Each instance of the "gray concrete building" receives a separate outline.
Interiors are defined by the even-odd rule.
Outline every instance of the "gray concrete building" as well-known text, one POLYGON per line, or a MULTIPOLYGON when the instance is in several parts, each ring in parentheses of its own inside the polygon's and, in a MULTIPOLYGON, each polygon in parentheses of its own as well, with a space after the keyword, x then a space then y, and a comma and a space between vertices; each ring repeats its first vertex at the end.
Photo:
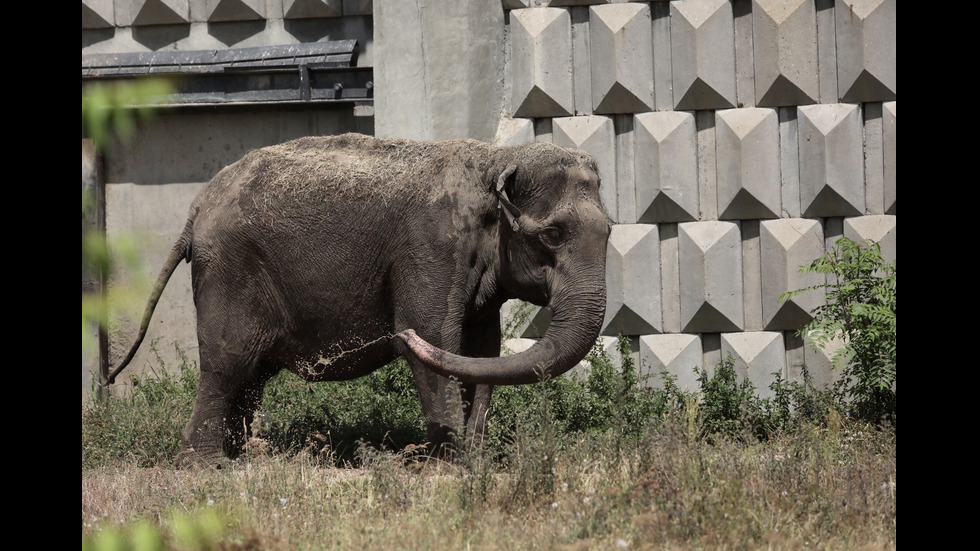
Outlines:
MULTIPOLYGON (((804 295, 783 303, 779 294, 820 282, 798 271, 841 237, 879 241, 887 259, 896 258, 897 183, 896 0, 686 0, 639 2, 576 0, 82 0, 82 87, 149 74, 174 77, 177 90, 151 120, 141 120, 130 138, 100 149, 82 137, 83 185, 98 191, 99 203, 87 223, 113 238, 132 238, 147 276, 152 279, 183 226, 192 198, 213 175, 251 149, 303 136, 352 132, 424 140, 468 137, 504 145, 541 141, 585 149, 598 160, 604 204, 615 222, 607 253, 608 304, 602 337, 610 346, 617 334, 629 335, 642 372, 672 371, 682 385, 694 388, 693 365, 710 369, 731 353, 739 372, 765 394, 774 371, 795 379, 804 363, 821 383, 833 380, 829 358, 794 335, 823 297, 804 295)), ((144 345, 128 370, 133 373, 179 362, 178 348, 196 361, 195 319, 188 266, 183 264, 172 278, 156 310, 144 345)), ((87 329, 96 345, 82 360, 83 400, 100 371, 120 360, 136 331, 136 319, 114 318, 106 335, 87 329)), ((535 309, 519 330, 513 349, 542 334, 549 312, 535 309)), ((83 273, 83 294, 124 285, 115 279, 83 273)))

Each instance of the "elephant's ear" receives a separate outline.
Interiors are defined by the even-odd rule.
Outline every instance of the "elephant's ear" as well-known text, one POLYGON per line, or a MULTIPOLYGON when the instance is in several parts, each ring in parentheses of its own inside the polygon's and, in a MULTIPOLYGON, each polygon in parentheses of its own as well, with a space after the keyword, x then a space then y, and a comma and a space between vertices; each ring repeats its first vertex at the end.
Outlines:
POLYGON ((505 169, 498 178, 496 187, 494 191, 498 199, 498 207, 502 209, 512 228, 515 232, 519 230, 519 226, 518 219, 521 215, 521 211, 510 201, 510 197, 513 193, 516 180, 516 176, 517 166, 512 164, 505 169))

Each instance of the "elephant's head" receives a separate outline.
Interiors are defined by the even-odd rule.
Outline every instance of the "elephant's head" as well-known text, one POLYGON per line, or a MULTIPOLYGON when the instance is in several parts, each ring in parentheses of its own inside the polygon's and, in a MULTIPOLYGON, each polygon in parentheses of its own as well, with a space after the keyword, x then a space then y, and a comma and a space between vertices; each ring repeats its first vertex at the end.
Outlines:
POLYGON ((410 330, 398 335, 418 358, 436 372, 463 382, 489 384, 523 384, 537 382, 545 376, 553 377, 568 371, 586 356, 598 336, 605 311, 606 294, 605 279, 606 245, 610 230, 610 219, 600 202, 598 173, 594 159, 587 153, 540 143, 499 151, 500 157, 487 175, 488 192, 494 194, 499 219, 495 235, 498 240, 499 262, 497 280, 501 297, 521 299, 550 308, 553 316, 549 329, 537 343, 525 352, 504 358, 471 358, 459 356, 434 347, 410 330))

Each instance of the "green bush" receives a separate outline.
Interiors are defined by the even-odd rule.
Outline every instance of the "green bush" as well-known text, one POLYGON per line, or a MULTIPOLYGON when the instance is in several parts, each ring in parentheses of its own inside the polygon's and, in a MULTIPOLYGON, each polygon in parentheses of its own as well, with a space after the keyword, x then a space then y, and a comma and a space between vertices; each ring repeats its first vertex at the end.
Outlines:
MULTIPOLYGON (((564 375, 534 385, 500 386, 494 390, 484 448, 485 458, 463 457, 463 461, 520 462, 536 493, 551 491, 540 476, 549 477, 548 457, 584 439, 613 451, 630 448, 652 430, 675 418, 694 425, 693 438, 768 439, 774 432, 792 429, 802 420, 818 423, 834 405, 826 393, 813 388, 804 370, 804 383, 787 382, 777 373, 772 398, 760 399, 750 381, 738 379, 731 356, 720 363, 710 376, 696 366, 701 392, 685 393, 678 389, 675 376, 663 371, 661 388, 652 388, 640 379, 631 357, 629 338, 620 337, 618 366, 597 344, 586 358, 590 366, 587 376, 564 375)), ((419 398, 408 366, 401 358, 367 376, 350 381, 309 383, 284 370, 269 382, 252 431, 274 452, 292 455, 304 450, 331 464, 360 464, 367 448, 399 450, 425 441, 426 431, 419 398)), ((131 377, 134 391, 128 396, 90 403, 83 407, 82 426, 83 468, 103 465, 114 460, 133 460, 142 465, 170 464, 180 447, 182 430, 190 415, 197 388, 197 368, 185 358, 175 371, 165 370, 161 359, 157 376, 131 377)))
POLYGON ((364 444, 380 448, 400 449, 409 444, 425 442, 426 431, 419 398, 407 363, 400 358, 387 366, 359 379, 337 382, 308 383, 288 371, 281 372, 267 384, 260 415, 261 428, 255 433, 269 442, 273 449, 288 453, 312 448, 315 453, 339 463, 354 461, 359 448, 364 444))
POLYGON ((896 381, 897 347, 896 294, 897 261, 886 262, 881 255, 880 245, 873 242, 857 243, 845 237, 837 240, 833 249, 799 270, 803 273, 818 273, 827 276, 825 283, 786 293, 780 298, 788 299, 806 291, 825 290, 826 302, 814 310, 814 319, 798 331, 798 335, 807 336, 818 349, 828 350, 832 343, 839 343, 840 347, 832 356, 833 365, 842 372, 835 389, 838 397, 853 417, 872 423, 888 422, 894 424, 897 404, 896 381))
POLYGON ((196 362, 189 360, 185 352, 175 345, 181 361, 175 370, 167 369, 157 349, 157 342, 150 344, 157 361, 157 368, 152 369, 149 376, 130 375, 131 393, 100 400, 94 397, 82 407, 82 468, 100 466, 118 460, 131 460, 142 466, 171 464, 181 444, 181 433, 189 418, 197 392, 198 374, 196 362))

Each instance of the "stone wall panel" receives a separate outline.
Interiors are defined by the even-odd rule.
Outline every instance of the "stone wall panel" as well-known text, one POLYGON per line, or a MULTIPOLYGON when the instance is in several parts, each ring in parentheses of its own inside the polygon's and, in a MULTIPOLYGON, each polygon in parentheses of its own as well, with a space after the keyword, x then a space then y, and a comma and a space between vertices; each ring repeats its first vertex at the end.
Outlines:
POLYGON ((683 332, 726 332, 742 330, 744 322, 741 241, 738 226, 732 222, 710 221, 678 223, 678 262, 681 278, 679 284, 681 324, 683 332))
POLYGON ((813 104, 818 102, 819 94, 816 9, 814 0, 753 0, 752 9, 756 106, 779 106, 813 104))
POLYGON ((532 8, 511 11, 510 37, 513 89, 513 112, 516 117, 543 117, 566 116, 574 114, 571 27, 571 18, 568 10, 557 8, 532 8))
POLYGON ((670 2, 671 50, 674 108, 680 110, 720 109, 736 107, 734 33, 734 18, 731 3, 727 0, 685 0, 670 2))
POLYGON ((639 337, 640 357, 638 372, 640 384, 649 388, 663 388, 663 379, 662 372, 666 372, 676 377, 675 382, 680 390, 687 392, 699 391, 700 387, 695 369, 703 364, 703 354, 701 340, 697 335, 687 334, 662 334, 660 335, 644 335, 639 337))
POLYGON ((759 108, 716 110, 715 145, 718 213, 720 219, 766 219, 779 217, 781 202, 778 117, 775 110, 759 108))
POLYGON ((606 335, 642 335, 662 332, 661 291, 659 236, 657 225, 639 224, 618 224, 613 226, 607 247, 606 312, 602 333, 606 335))
POLYGON ((897 69, 897 22, 896 18, 897 0, 837 0, 835 7, 838 91, 841 102, 891 101, 896 99, 897 69))
POLYGON ((819 221, 798 218, 761 221, 760 227, 761 265, 765 267, 765 275, 762 279, 762 306, 764 327, 768 330, 778 330, 795 331, 811 320, 813 310, 824 302, 824 293, 818 290, 808 291, 788 300, 780 300, 781 294, 825 283, 824 276, 817 273, 799 273, 799 267, 808 264, 823 254, 824 240, 822 226, 819 221))
MULTIPOLYGON (((721 352, 723 358, 733 357, 735 371, 740 380, 748 380, 754 387, 757 395, 764 398, 770 398, 775 394, 769 387, 776 379, 776 374, 785 379, 785 347, 782 332, 743 332, 739 333, 721 333, 721 352)), ((713 373, 713 369, 709 369, 709 374, 713 373)))
POLYGON ((634 173, 637 222, 642 223, 684 222, 697 220, 699 214, 695 117, 690 112, 671 111, 636 114, 634 125, 634 173))
POLYGON ((801 210, 804 217, 855 216, 865 214, 864 165, 861 110, 857 104, 827 104, 823 105, 802 106, 798 108, 801 210))
POLYGON ((630 2, 595 6, 590 7, 590 40, 593 112, 597 114, 630 113, 650 111, 654 109, 652 32, 650 10, 647 4, 630 2))

